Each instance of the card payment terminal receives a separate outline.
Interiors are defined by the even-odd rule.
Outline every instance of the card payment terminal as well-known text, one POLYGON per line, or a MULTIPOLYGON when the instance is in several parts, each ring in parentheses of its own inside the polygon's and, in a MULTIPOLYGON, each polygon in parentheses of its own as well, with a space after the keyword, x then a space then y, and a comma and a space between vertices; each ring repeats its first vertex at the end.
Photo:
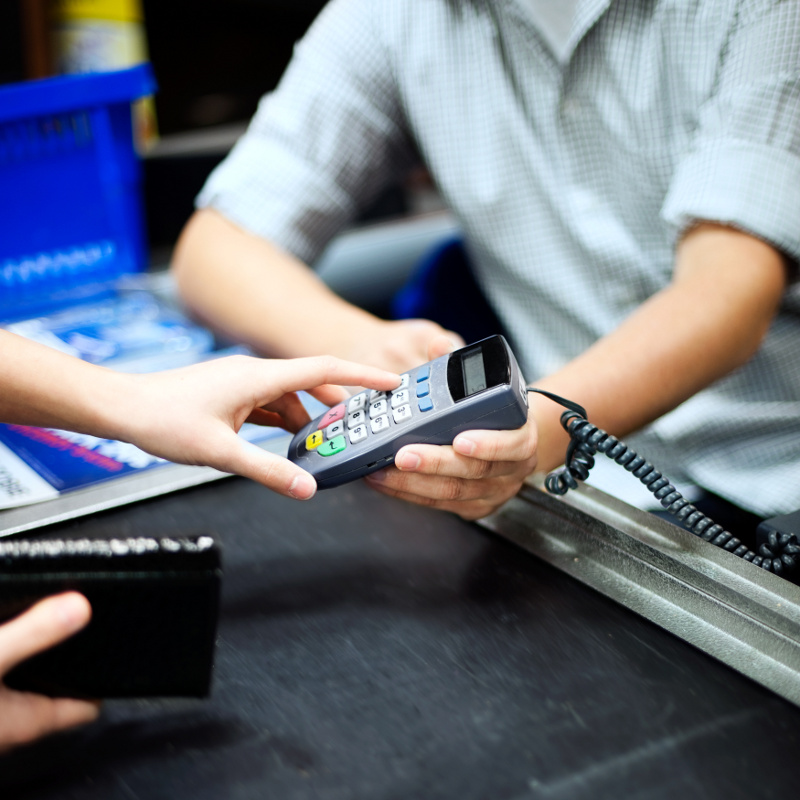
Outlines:
POLYGON ((516 360, 505 339, 499 335, 485 339, 424 364, 403 374, 400 386, 391 392, 362 391, 310 422, 294 436, 289 448, 289 458, 314 476, 320 489, 329 488, 354 480, 393 463, 396 453, 408 443, 450 444, 458 433, 476 429, 506 430, 520 428, 527 420, 528 404, 525 383, 516 360))

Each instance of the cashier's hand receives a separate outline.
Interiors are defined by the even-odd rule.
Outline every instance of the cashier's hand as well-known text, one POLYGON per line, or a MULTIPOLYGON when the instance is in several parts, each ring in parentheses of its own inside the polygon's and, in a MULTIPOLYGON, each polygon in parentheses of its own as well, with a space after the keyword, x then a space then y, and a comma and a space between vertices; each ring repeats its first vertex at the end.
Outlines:
POLYGON ((298 499, 309 499, 316 492, 316 483, 311 475, 287 459, 267 452, 235 435, 245 422, 280 427, 295 433, 310 420, 296 392, 303 389, 327 405, 335 405, 350 396, 343 385, 390 391, 399 385, 399 375, 387 371, 326 356, 281 360, 234 356, 164 372, 130 376, 133 386, 132 396, 124 399, 130 412, 117 415, 127 420, 119 438, 132 442, 142 449, 177 463, 204 465, 248 477, 281 494, 298 499))
MULTIPOLYGON (((379 492, 418 504, 453 512, 468 520, 475 520, 487 516, 517 493, 525 480, 537 467, 537 426, 530 414, 524 427, 510 431, 475 430, 459 434, 451 446, 427 445, 407 445, 398 452, 394 466, 371 474, 364 479, 379 492)), ((428 355, 428 361, 448 352, 445 341, 435 340, 428 355)))
MULTIPOLYGON (((77 593, 67 593, 43 600, 18 617, 0 626, 0 680, 15 666, 35 654, 56 645, 84 627, 90 619, 91 609, 85 598, 77 593)), ((93 721, 99 715, 99 704, 83 700, 55 699, 31 693, 12 691, 0 683, 0 752, 61 730, 93 721)))
POLYGON ((425 319, 410 319, 390 321, 371 318, 362 323, 367 327, 356 325, 346 334, 353 340, 339 353, 356 362, 373 365, 399 372, 416 367, 438 356, 465 345, 463 339, 456 333, 445 329, 436 323, 425 319))

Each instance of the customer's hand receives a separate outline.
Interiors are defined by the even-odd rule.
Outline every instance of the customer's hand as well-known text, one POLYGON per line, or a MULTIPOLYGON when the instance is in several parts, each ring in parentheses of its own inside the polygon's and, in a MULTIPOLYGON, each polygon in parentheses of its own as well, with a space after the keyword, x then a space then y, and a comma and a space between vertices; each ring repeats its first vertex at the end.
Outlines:
MULTIPOLYGON (((83 628, 89 621, 91 614, 90 606, 84 597, 75 593, 67 593, 43 600, 18 617, 0 626, 0 680, 15 666, 30 657, 59 643, 83 628)), ((92 721, 99 715, 99 703, 70 699, 55 699, 31 693, 13 691, 0 683, 0 751, 24 744, 51 733, 92 721)))
POLYGON ((287 459, 267 452, 235 435, 246 421, 280 427, 296 433, 310 418, 295 392, 302 389, 328 405, 334 405, 349 396, 341 385, 354 385, 381 390, 395 389, 399 382, 398 375, 373 367, 348 362, 326 356, 286 360, 273 360, 234 356, 166 372, 129 376, 131 388, 113 417, 123 426, 112 437, 129 441, 149 452, 174 462, 206 465, 248 477, 281 494, 306 500, 315 494, 316 484, 312 476, 287 459))

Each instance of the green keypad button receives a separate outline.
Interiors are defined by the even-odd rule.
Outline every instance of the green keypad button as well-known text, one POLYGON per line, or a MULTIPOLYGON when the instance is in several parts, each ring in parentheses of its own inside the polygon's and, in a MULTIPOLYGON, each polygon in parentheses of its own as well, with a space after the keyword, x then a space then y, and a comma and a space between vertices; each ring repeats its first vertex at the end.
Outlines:
POLYGON ((334 455, 346 449, 346 440, 344 435, 338 435, 318 447, 315 452, 325 457, 334 455))

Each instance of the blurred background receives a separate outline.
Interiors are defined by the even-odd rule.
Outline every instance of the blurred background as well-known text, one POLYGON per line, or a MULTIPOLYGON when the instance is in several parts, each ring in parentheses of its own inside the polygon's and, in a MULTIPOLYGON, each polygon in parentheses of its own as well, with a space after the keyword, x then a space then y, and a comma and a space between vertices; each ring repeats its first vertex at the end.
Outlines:
POLYGON ((260 95, 276 86, 294 47, 326 0, 88 0, 6 0, 0 3, 0 82, 8 83, 60 74, 118 69, 148 60, 152 63, 159 86, 156 97, 137 108, 137 126, 145 162, 145 190, 149 240, 155 256, 173 242, 191 210, 192 200, 208 173, 229 149, 255 110, 260 95))
MULTIPOLYGON (((55 75, 116 70, 149 60, 159 86, 155 96, 135 103, 134 114, 138 148, 144 163, 143 191, 148 245, 153 266, 166 266, 178 235, 193 209, 193 200, 212 168, 221 161, 245 128, 261 96, 277 85, 295 46, 327 0, 1 0, 0 5, 0 85, 55 75)), ((354 231, 335 241, 316 266, 322 275, 340 294, 383 315, 386 310, 384 299, 404 283, 410 268, 430 246, 456 229, 424 170, 418 170, 400 185, 389 187, 355 225, 354 231), (374 269, 376 257, 381 259, 381 274, 374 269)))

